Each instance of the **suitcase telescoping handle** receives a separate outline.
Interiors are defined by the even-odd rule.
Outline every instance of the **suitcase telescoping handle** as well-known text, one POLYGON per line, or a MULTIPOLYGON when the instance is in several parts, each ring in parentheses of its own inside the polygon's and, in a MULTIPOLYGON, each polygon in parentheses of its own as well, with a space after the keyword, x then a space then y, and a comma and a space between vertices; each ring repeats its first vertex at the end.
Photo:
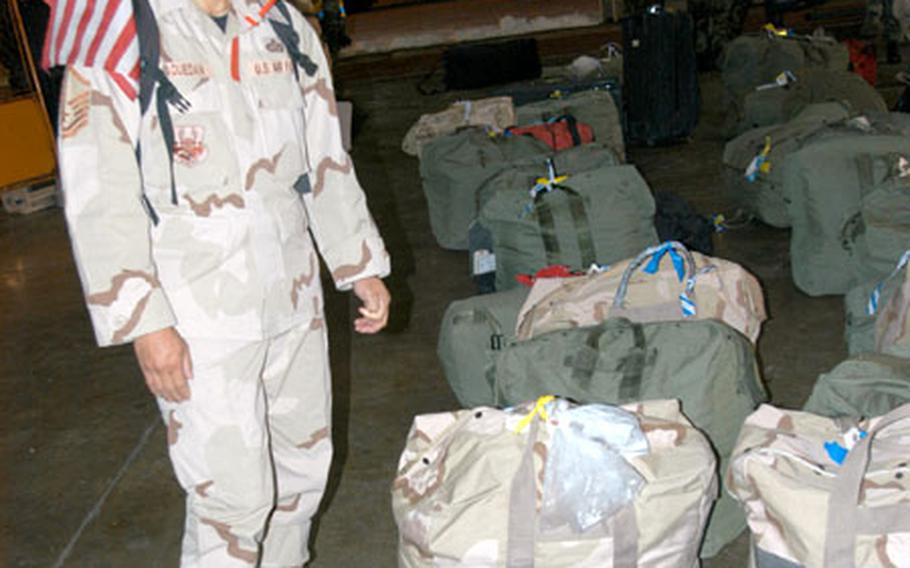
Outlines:
POLYGON ((679 298, 681 311, 684 317, 691 317, 696 315, 697 308, 694 297, 694 289, 698 273, 693 255, 683 244, 677 241, 668 241, 660 245, 650 247, 641 253, 629 263, 622 277, 614 299, 613 310, 621 310, 625 308, 625 299, 632 276, 646 261, 651 260, 644 270, 652 274, 656 273, 664 256, 669 255, 673 262, 681 282, 685 282, 685 287, 679 298))
POLYGON ((882 417, 850 451, 839 471, 828 499, 828 510, 824 567, 829 568, 851 568, 855 566, 855 545, 857 536, 910 532, 910 504, 906 501, 879 507, 865 507, 860 503, 863 481, 868 469, 875 437, 889 427, 901 422, 910 422, 910 404, 905 404, 882 417))

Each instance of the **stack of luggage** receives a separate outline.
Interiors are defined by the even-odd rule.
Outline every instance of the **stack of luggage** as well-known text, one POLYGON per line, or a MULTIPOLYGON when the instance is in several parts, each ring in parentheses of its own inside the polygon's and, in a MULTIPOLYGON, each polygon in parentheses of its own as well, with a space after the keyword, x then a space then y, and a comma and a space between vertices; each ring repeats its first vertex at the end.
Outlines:
MULTIPOLYGON (((820 376, 802 412, 771 407, 755 350, 767 312, 759 279, 737 263, 710 255, 710 235, 701 253, 657 231, 655 197, 635 166, 625 163, 624 122, 628 140, 654 144, 685 137, 694 126, 698 95, 682 73, 669 80, 686 109, 674 109, 657 94, 621 115, 612 89, 583 89, 505 109, 502 97, 455 106, 436 117, 424 117, 408 144, 418 156, 434 234, 442 247, 469 251, 473 275, 491 277, 476 296, 451 302, 443 318, 436 347, 446 378, 463 410, 415 417, 392 489, 393 510, 399 530, 399 566, 695 567, 750 528, 753 565, 759 568, 817 566, 909 566, 910 422, 910 119, 887 112, 879 94, 847 69, 847 49, 825 36, 797 36, 771 28, 760 34, 741 37, 728 45, 721 64, 735 138, 725 146, 723 161, 736 204, 771 226, 790 229, 790 264, 795 285, 808 295, 846 294, 848 359, 820 376), (669 113, 660 121, 642 119, 650 103, 669 113)), ((625 88, 636 90, 635 62, 692 34, 688 17, 658 11, 626 22, 625 88)), ((682 212, 676 195, 661 198, 682 212)))
POLYGON ((830 37, 822 35, 804 36, 770 28, 760 33, 740 36, 725 47, 720 63, 727 107, 726 131, 729 136, 734 136, 747 130, 787 121, 795 116, 808 104, 837 101, 846 104, 854 112, 887 111, 884 101, 875 90, 859 76, 848 71, 849 55, 847 48, 830 37))
POLYGON ((625 151, 621 116, 611 90, 592 88, 508 108, 508 96, 461 103, 435 115, 423 116, 405 138, 404 148, 418 154, 422 181, 429 208, 431 227, 439 246, 455 250, 470 250, 473 275, 494 280, 498 291, 516 287, 515 277, 556 263, 578 269, 611 263, 658 242, 653 220, 656 207, 649 188, 634 166, 623 164, 625 151))
POLYGON ((910 243, 910 139, 902 129, 901 117, 884 113, 856 114, 837 103, 809 105, 792 121, 747 132, 728 143, 724 155, 730 190, 742 207, 770 225, 791 228, 791 268, 794 281, 799 289, 812 296, 846 293, 855 286, 887 276, 910 243))
POLYGON ((738 205, 765 223, 790 230, 790 265, 795 286, 810 296, 845 294, 848 358, 820 376, 802 412, 763 405, 744 422, 722 483, 745 510, 751 532, 752 562, 756 568, 818 566, 906 566, 910 553, 907 538, 910 440, 910 255, 910 132, 906 115, 887 112, 879 96, 857 76, 843 76, 838 46, 812 38, 793 38, 768 34, 740 39, 728 46, 724 62, 724 82, 733 105, 733 126, 739 135, 725 146, 724 157, 729 188, 738 205), (737 77, 733 68, 747 69, 737 77))
MULTIPOLYGON (((723 469, 741 423, 767 397, 757 367, 754 344, 766 315, 761 287, 755 277, 735 263, 689 251, 682 244, 673 242, 649 248, 600 272, 562 278, 537 278, 530 290, 518 288, 453 303, 444 315, 437 351, 452 389, 464 407, 514 405, 550 393, 588 404, 623 404, 662 398, 678 398, 687 417, 708 436, 723 469)), ((721 495, 711 514, 700 555, 712 556, 744 529, 746 520, 728 495, 721 495)))

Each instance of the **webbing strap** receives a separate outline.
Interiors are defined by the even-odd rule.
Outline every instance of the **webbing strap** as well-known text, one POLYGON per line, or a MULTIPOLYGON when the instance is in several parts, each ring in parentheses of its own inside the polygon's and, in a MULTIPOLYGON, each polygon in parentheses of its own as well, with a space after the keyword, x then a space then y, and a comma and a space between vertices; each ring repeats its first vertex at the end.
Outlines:
MULTIPOLYGON (((159 124, 165 144, 169 167, 171 191, 171 201, 173 205, 178 205, 178 200, 175 181, 174 164, 174 148, 176 141, 173 124, 169 109, 169 104, 179 105, 182 98, 177 90, 158 66, 151 72, 154 73, 158 84, 156 102, 159 124)), ((184 110, 182 106, 178 106, 179 109, 184 110)))
POLYGON ((148 0, 132 0, 140 56, 139 99, 141 112, 144 116, 150 105, 156 79, 153 74, 146 72, 149 66, 156 67, 160 57, 159 30, 153 13, 148 0))
POLYGON ((855 566, 855 552, 856 536, 860 534, 877 534, 909 530, 910 508, 905 502, 895 506, 867 508, 860 501, 863 481, 871 460, 872 446, 877 434, 898 422, 910 420, 910 406, 904 405, 883 416, 872 430, 851 449, 839 472, 829 495, 826 537, 824 556, 824 566, 831 568, 849 568, 855 566))
MULTIPOLYGON (((159 33, 156 20, 147 0, 132 0, 140 57, 140 69, 138 97, 141 115, 145 115, 150 105, 156 81, 155 74, 147 72, 149 67, 156 67, 160 56, 159 33)), ((134 151, 138 170, 142 203, 151 221, 155 225, 159 224, 160 219, 145 192, 145 184, 142 166, 142 158, 141 141, 137 140, 134 151)))
MULTIPOLYGON (((578 126, 577 120, 572 114, 565 114, 549 119, 547 122, 551 124, 555 124, 563 121, 565 122, 574 146, 578 146, 582 145, 582 141, 578 126)), ((553 134, 554 148, 555 146, 555 134, 553 134)))
MULTIPOLYGON (((537 495, 536 473, 534 467, 534 446, 539 436, 539 420, 531 419, 530 428, 518 469, 513 478, 509 502, 508 540, 506 544, 505 568, 534 568, 537 537, 537 526, 538 516, 536 507, 537 495)), ((638 552, 639 530, 634 503, 630 503, 611 517, 609 521, 613 545, 612 566, 619 568, 633 567, 638 565, 638 552)))
POLYGON ((619 386, 619 400, 623 402, 637 401, 640 399, 642 379, 646 363, 646 341, 642 325, 634 322, 631 325, 634 344, 632 350, 620 362, 618 368, 623 374, 619 386))
POLYGON ((858 155, 855 160, 857 171, 858 179, 861 191, 861 195, 864 195, 871 191, 874 185, 874 166, 872 157, 869 153, 858 155))
MULTIPOLYGON (((580 254, 580 267, 585 268, 597 262, 589 220, 582 196, 572 188, 560 185, 553 185, 553 189, 562 191, 566 194, 569 202, 569 209, 572 219, 580 254)), ((546 192, 539 192, 534 199, 534 208, 542 237, 548 265, 562 264, 564 260, 560 258, 561 249, 556 232, 554 218, 551 207, 544 199, 546 192)))
POLYGON ((271 27, 286 49, 289 55, 295 64, 294 69, 295 77, 299 82, 299 74, 298 67, 303 69, 308 76, 314 76, 318 69, 317 64, 307 55, 301 52, 299 48, 299 35, 294 29, 291 23, 292 21, 290 11, 283 1, 279 0, 274 6, 280 13, 285 22, 280 22, 272 18, 268 18, 271 27))
POLYGON ((599 358, 600 350, 600 340, 607 329, 603 324, 590 329, 584 345, 575 355, 566 359, 565 364, 572 368, 572 379, 575 384, 582 388, 587 388, 590 384, 599 358))
MULTIPOLYGON (((160 40, 159 31, 153 10, 147 0, 132 0, 140 55, 139 99, 140 111, 144 115, 150 106, 152 94, 156 93, 156 109, 169 163, 171 194, 171 201, 176 206, 178 202, 174 172, 174 152, 175 136, 169 109, 171 105, 183 113, 190 108, 190 103, 181 94, 158 65, 160 57, 160 40)), ((153 223, 157 224, 158 218, 145 195, 141 171, 141 143, 137 142, 135 153, 139 166, 143 195, 143 201, 152 219, 153 223)))
POLYGON ((537 526, 536 495, 537 491, 533 449, 537 438, 539 429, 538 420, 532 419, 521 461, 512 482, 509 504, 508 540, 506 546, 506 568, 534 568, 534 562, 537 526))
POLYGON ((552 265, 559 264, 559 256, 561 252, 558 239, 556 235, 555 224, 551 206, 538 197, 535 200, 534 207, 547 259, 547 265, 552 265))

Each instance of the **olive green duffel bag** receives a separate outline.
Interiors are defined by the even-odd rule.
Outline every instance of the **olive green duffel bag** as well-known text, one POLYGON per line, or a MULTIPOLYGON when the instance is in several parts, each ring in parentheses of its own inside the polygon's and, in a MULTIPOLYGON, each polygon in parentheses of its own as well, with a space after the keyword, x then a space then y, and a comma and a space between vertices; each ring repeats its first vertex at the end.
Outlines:
POLYGON ((477 296, 452 302, 444 314, 438 338, 437 351, 446 378, 454 394, 464 408, 494 404, 493 377, 496 358, 504 345, 514 341, 517 316, 530 291, 523 286, 508 291, 477 296))
POLYGON ((733 202, 765 223, 775 227, 784 228, 791 226, 785 199, 782 174, 788 157, 813 140, 829 131, 829 125, 840 123, 851 116, 850 110, 842 103, 820 103, 807 106, 793 119, 785 123, 749 130, 725 144, 723 158, 726 183, 733 202))
POLYGON ((847 71, 849 60, 848 49, 831 37, 797 36, 786 37, 766 32, 755 34, 746 34, 735 39, 726 45, 719 62, 724 89, 725 105, 727 110, 726 129, 728 135, 733 136, 743 122, 744 98, 761 86, 774 84, 779 75, 787 71, 796 72, 808 68, 836 71, 847 71))
POLYGON ((805 411, 828 417, 843 417, 864 418, 883 415, 904 404, 910 403, 910 359, 882 353, 864 353, 838 364, 831 372, 820 375, 809 398, 804 407, 805 411))
POLYGON ((859 75, 846 70, 838 71, 811 68, 792 72, 793 82, 783 87, 763 87, 744 95, 742 116, 736 128, 737 134, 750 129, 787 122, 795 117, 808 105, 829 102, 837 102, 845 105, 855 113, 876 112, 887 112, 887 106, 881 95, 859 75))
POLYGON ((898 134, 883 134, 864 127, 858 118, 849 121, 852 126, 846 130, 840 129, 803 147, 787 160, 782 177, 788 213, 792 226, 790 250, 792 276, 797 288, 810 295, 845 294, 856 284, 885 277, 910 244, 910 212, 906 205, 910 199, 910 174, 900 172, 910 167, 910 139, 898 134))
POLYGON ((423 146, 420 161, 420 171, 423 189, 428 203, 431 229, 439 245, 446 249, 464 250, 468 248, 467 234, 469 226, 477 215, 477 192, 484 183, 514 162, 527 158, 534 158, 542 162, 553 152, 545 143, 528 136, 508 136, 490 135, 482 128, 472 127, 433 139, 423 146))
POLYGON ((491 234, 496 260, 496 290, 506 290, 517 286, 515 275, 532 274, 549 265, 565 265, 575 270, 586 270, 593 264, 607 264, 633 256, 646 247, 657 244, 658 238, 654 225, 655 203, 648 186, 635 167, 628 165, 602 167, 577 173, 570 171, 558 172, 551 161, 547 168, 507 170, 490 182, 489 197, 480 210, 477 223, 491 234))
MULTIPOLYGON (((545 394, 554 394, 578 401, 616 404, 653 398, 674 397, 681 401, 683 412, 696 426, 707 434, 720 458, 720 468, 724 470, 743 421, 767 396, 760 378, 753 347, 747 338, 721 322, 710 320, 636 324, 624 319, 610 319, 597 326, 550 332, 506 347, 496 360, 495 389, 499 404, 514 404, 545 394)), ((713 556, 745 528, 745 518, 739 506, 724 493, 712 513, 701 552, 704 557, 713 556)))

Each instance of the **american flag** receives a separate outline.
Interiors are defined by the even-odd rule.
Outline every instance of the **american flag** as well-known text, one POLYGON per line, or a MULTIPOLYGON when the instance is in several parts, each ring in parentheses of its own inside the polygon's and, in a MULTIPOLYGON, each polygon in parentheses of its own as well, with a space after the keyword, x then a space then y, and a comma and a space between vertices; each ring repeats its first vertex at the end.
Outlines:
POLYGON ((45 38, 42 63, 45 68, 61 65, 78 65, 101 68, 107 71, 123 92, 132 99, 136 98, 138 89, 139 67, 139 49, 132 0, 45 0, 52 10, 45 38))

